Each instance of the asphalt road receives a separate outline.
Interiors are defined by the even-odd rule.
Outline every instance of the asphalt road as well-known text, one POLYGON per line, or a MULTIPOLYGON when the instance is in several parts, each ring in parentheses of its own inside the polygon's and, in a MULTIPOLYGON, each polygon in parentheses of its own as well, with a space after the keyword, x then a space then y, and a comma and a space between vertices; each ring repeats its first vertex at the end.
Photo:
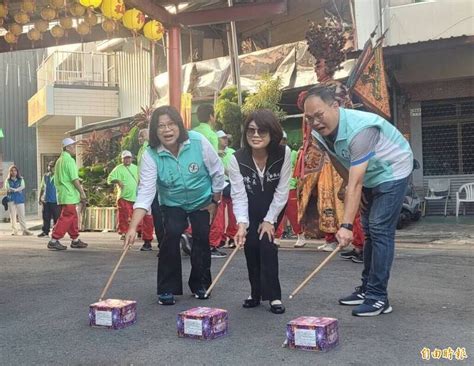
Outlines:
MULTIPOLYGON (((0 236, 0 365, 251 365, 406 365, 429 364, 474 364, 474 316, 473 297, 474 263, 472 247, 457 250, 425 247, 397 249, 390 285, 390 300, 395 312, 373 318, 358 318, 351 315, 351 308, 337 305, 337 297, 350 293, 359 282, 362 265, 335 259, 293 300, 285 300, 294 287, 328 254, 307 250, 280 250, 280 277, 287 312, 282 316, 269 313, 267 304, 255 309, 243 309, 240 304, 249 292, 244 253, 237 254, 209 301, 202 301, 192 298, 187 287, 175 306, 164 307, 156 304, 156 252, 131 251, 127 256, 107 297, 111 298, 132 299, 138 301, 138 323, 124 330, 107 330, 88 327, 88 305, 96 301, 120 254, 120 245, 115 234, 95 234, 82 235, 91 244, 87 250, 46 251, 44 239, 0 236), (341 346, 327 353, 296 351, 281 347, 285 337, 285 326, 288 321, 302 315, 336 317, 339 321, 341 346), (229 310, 230 335, 214 341, 200 341, 178 338, 176 332, 176 314, 196 306, 220 307, 229 310), (425 348, 465 347, 469 358, 464 361, 422 361, 420 351, 425 348)), ((183 257, 183 268, 185 284, 190 270, 188 257, 183 257)), ((224 259, 213 259, 213 275, 217 273, 224 259)))

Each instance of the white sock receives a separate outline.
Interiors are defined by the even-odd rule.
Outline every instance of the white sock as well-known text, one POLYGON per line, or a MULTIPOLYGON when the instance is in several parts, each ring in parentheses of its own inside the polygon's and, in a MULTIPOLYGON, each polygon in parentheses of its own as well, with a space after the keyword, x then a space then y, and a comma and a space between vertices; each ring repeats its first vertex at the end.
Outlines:
POLYGON ((270 302, 270 305, 282 305, 282 304, 281 300, 274 300, 270 302))
POLYGON ((54 243, 55 243, 59 240, 57 240, 53 238, 50 240, 54 243))

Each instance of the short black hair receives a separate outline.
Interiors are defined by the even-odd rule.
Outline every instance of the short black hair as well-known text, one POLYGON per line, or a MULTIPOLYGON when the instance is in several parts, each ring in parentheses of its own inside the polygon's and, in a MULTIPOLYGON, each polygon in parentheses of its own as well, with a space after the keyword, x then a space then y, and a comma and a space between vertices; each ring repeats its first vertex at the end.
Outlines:
POLYGON ((212 105, 210 104, 202 104, 198 106, 197 111, 197 115, 199 122, 204 123, 210 122, 209 121, 211 116, 214 116, 214 109, 212 105))
POLYGON ((336 101, 336 86, 334 85, 316 85, 308 90, 304 100, 305 102, 309 97, 313 96, 317 96, 318 97, 327 104, 330 105, 334 102, 336 101))
POLYGON ((247 118, 244 124, 244 136, 243 143, 246 148, 251 150, 251 147, 248 142, 246 135, 249 125, 253 120, 259 129, 268 130, 270 135, 270 142, 267 148, 267 152, 271 153, 276 150, 279 146, 280 142, 283 137, 283 131, 279 121, 275 114, 271 110, 267 109, 260 109, 251 113, 247 118))
POLYGON ((179 136, 177 142, 181 143, 187 140, 189 137, 182 118, 176 108, 166 105, 155 109, 152 115, 149 128, 149 146, 155 149, 161 145, 161 143, 157 135, 157 131, 159 119, 160 116, 164 115, 168 115, 172 121, 176 123, 179 129, 179 136))

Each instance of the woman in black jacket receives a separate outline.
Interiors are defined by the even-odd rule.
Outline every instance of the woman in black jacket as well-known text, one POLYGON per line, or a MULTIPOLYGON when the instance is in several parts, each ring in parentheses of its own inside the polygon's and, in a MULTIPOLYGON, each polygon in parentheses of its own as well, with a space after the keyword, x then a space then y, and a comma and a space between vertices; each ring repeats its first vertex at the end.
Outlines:
POLYGON ((283 135, 282 129, 276 116, 269 110, 258 110, 250 115, 245 122, 244 135, 244 147, 237 151, 231 159, 229 166, 229 176, 231 184, 231 193, 234 213, 238 224, 238 231, 235 237, 235 243, 240 246, 244 245, 251 288, 251 296, 243 302, 243 308, 250 308, 258 306, 261 300, 270 300, 270 311, 276 314, 284 313, 285 309, 281 302, 281 290, 278 275, 278 249, 274 242, 275 231, 283 215, 284 208, 287 202, 289 189, 289 180, 291 176, 291 167, 290 148, 279 145, 283 135))

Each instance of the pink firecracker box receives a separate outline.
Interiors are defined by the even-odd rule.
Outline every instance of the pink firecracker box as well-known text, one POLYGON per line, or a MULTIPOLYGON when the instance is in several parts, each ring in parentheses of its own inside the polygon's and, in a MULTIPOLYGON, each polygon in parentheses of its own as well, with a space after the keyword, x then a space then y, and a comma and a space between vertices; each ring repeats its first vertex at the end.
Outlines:
POLYGON ((107 299, 90 305, 89 312, 89 320, 91 326, 103 327, 111 329, 120 329, 136 323, 137 318, 136 311, 136 301, 113 299, 107 299))
POLYGON ((179 313, 177 319, 177 329, 179 337, 184 337, 209 340, 217 338, 226 335, 228 331, 228 314, 226 310, 215 308, 201 307, 198 307, 179 313))
POLYGON ((320 317, 309 317, 303 316, 289 322, 287 325, 287 343, 289 348, 316 351, 327 351, 337 346, 339 343, 338 320, 334 318, 320 317))

